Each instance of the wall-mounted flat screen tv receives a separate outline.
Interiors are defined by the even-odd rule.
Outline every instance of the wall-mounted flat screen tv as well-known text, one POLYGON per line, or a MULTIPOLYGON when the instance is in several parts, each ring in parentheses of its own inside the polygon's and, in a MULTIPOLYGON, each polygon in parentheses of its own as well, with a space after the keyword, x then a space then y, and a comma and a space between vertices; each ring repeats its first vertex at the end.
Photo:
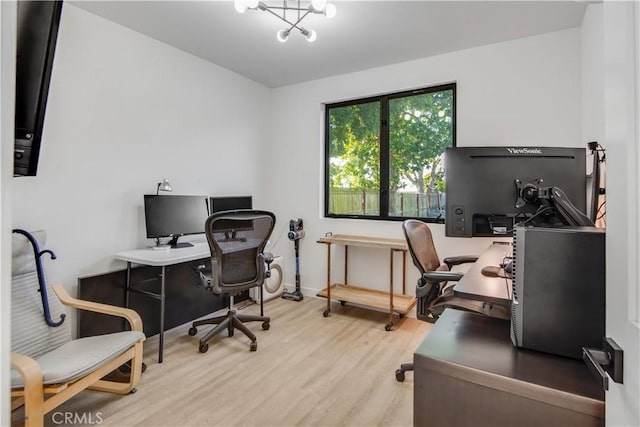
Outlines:
POLYGON ((14 176, 35 176, 37 171, 45 114, 58 31, 62 9, 62 1, 17 1, 17 41, 15 114, 14 176))

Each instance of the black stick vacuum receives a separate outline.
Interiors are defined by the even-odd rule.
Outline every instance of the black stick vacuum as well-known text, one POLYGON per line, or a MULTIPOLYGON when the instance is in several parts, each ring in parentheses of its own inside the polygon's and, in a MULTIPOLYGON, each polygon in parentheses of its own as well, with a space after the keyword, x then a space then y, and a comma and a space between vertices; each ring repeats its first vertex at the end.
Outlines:
POLYGON ((303 296, 301 292, 299 261, 299 241, 304 237, 305 233, 303 229, 303 220, 299 218, 296 220, 290 220, 289 226, 290 230, 287 237, 294 242, 296 271, 295 276, 295 291, 291 292, 285 290, 281 298, 294 301, 303 301, 303 296))

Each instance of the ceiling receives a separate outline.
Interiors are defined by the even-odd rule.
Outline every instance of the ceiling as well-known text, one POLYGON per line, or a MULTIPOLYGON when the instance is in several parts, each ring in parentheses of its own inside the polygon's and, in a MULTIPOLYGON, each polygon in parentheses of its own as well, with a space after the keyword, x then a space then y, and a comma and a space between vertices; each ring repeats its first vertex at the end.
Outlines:
MULTIPOLYGON (((315 29, 318 35, 316 42, 310 43, 298 32, 292 32, 286 44, 276 41, 276 32, 285 27, 285 23, 265 12, 250 10, 243 14, 236 13, 232 0, 222 1, 70 1, 76 6, 226 68, 270 87, 279 87, 445 53, 468 48, 580 26, 586 7, 586 2, 571 1, 333 1, 337 8, 337 16, 330 20, 320 15, 309 15, 303 22, 306 28, 315 29)), ((282 4, 282 0, 263 0, 267 5, 282 4)))

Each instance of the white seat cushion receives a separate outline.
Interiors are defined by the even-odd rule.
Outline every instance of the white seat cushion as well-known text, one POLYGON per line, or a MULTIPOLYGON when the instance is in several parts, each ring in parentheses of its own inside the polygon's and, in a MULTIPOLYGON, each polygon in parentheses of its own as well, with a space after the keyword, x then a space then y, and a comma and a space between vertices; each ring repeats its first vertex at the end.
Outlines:
MULTIPOLYGON (((107 363, 123 353, 138 341, 144 341, 145 336, 142 332, 134 331, 126 331, 110 334, 90 337, 73 340, 51 351, 38 356, 35 360, 39 365, 43 375, 43 385, 49 385, 63 383, 74 380, 86 375, 101 366, 107 363)), ((23 380, 17 371, 12 370, 11 375, 12 388, 23 388, 23 380)))

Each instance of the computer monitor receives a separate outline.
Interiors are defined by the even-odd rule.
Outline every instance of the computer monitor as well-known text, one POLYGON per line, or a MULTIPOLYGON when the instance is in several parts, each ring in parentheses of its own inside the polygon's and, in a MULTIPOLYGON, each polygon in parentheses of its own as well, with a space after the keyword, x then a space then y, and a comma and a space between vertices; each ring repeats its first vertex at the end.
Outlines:
POLYGON ((154 238, 159 245, 159 238, 171 237, 169 244, 173 248, 187 247, 193 245, 187 242, 177 242, 180 236, 204 233, 204 225, 207 218, 207 197, 195 195, 144 195, 145 218, 146 224, 147 238, 154 238))
POLYGON ((555 193, 551 189, 560 189, 563 195, 581 212, 585 212, 586 204, 586 148, 540 147, 460 147, 450 148, 445 151, 446 217, 446 235, 455 237, 494 236, 511 236, 514 224, 527 222, 527 224, 551 226, 554 219, 550 208, 543 216, 539 214, 540 204, 528 203, 522 197, 521 190, 526 187, 546 189, 551 198, 555 193))
POLYGON ((212 214, 218 212, 223 211, 243 209, 252 209, 252 196, 214 196, 209 198, 210 213, 212 214))
POLYGON ((599 219, 604 218, 605 213, 600 211, 602 210, 604 201, 604 188, 601 187, 601 165, 604 161, 604 149, 596 142, 588 142, 588 147, 591 152, 592 168, 591 174, 587 176, 587 213, 589 217, 594 223, 599 219))
MULTIPOLYGON (((209 208, 211 214, 224 211, 231 211, 245 209, 252 209, 252 196, 213 196, 209 198, 209 208)), ((226 221, 222 220, 220 221, 216 221, 214 227, 214 232, 224 232, 227 236, 227 240, 233 240, 237 239, 237 232, 240 231, 253 229, 253 223, 251 220, 237 221, 226 221)))

